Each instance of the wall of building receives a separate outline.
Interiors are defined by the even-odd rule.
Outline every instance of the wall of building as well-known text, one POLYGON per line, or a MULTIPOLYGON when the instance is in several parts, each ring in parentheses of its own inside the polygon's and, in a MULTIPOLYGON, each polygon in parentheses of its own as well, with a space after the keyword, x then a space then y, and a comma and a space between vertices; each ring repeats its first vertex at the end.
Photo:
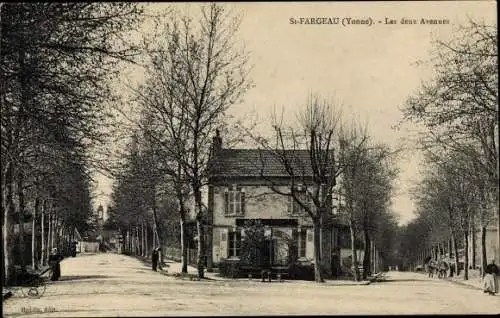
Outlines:
MULTIPOLYGON (((242 216, 226 216, 224 208, 225 200, 225 192, 226 186, 214 186, 214 193, 213 226, 235 226, 235 218, 267 218, 280 219, 297 218, 288 214, 288 197, 275 193, 268 186, 242 184, 245 194, 245 214, 242 216)), ((309 217, 298 217, 299 225, 308 226, 312 225, 309 217)), ((287 187, 279 187, 280 190, 287 191, 287 187)))
MULTIPOLYGON (((314 254, 314 248, 312 223, 309 216, 304 216, 300 217, 288 214, 288 197, 276 193, 267 186, 256 183, 252 183, 236 183, 237 186, 241 186, 245 194, 245 214, 237 216, 225 216, 225 192, 227 187, 231 188, 231 185, 219 185, 213 186, 214 195, 213 196, 213 233, 212 258, 214 263, 218 263, 222 259, 228 257, 227 253, 228 245, 228 233, 236 228, 235 220, 238 218, 257 219, 297 219, 300 229, 306 232, 306 259, 312 261, 314 254)), ((292 234, 292 228, 288 227, 274 228, 291 236, 292 234)), ((277 187, 284 192, 288 191, 288 186, 277 187)), ((282 254, 287 252, 280 251, 282 254)), ((281 254, 280 257, 286 257, 281 254)))
MULTIPOLYGON (((500 264, 500 259, 498 243, 497 229, 495 225, 491 225, 487 228, 485 240, 487 262, 489 263, 492 259, 496 260, 497 264, 500 264)), ((476 263, 475 261, 476 266, 480 266, 481 262, 481 232, 479 229, 476 233, 476 239, 475 243, 476 247, 476 263)))

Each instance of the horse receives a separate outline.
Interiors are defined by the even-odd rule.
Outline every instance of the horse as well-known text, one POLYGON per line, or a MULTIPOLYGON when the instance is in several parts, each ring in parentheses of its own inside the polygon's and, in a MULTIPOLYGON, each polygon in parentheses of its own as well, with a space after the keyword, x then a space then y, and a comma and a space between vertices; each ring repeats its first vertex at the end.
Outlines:
POLYGON ((426 264, 426 268, 428 273, 428 277, 431 278, 434 276, 434 271, 435 271, 437 266, 433 260, 429 260, 426 264))
POLYGON ((438 278, 446 278, 447 276, 447 272, 449 268, 449 267, 448 263, 444 260, 440 260, 437 267, 438 274, 438 278))

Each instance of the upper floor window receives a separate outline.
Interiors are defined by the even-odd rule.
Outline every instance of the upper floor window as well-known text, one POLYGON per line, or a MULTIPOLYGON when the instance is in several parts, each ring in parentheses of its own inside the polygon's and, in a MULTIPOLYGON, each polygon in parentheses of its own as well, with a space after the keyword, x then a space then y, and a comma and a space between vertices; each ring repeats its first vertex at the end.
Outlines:
POLYGON ((245 209, 245 194, 244 189, 236 185, 232 185, 231 187, 226 188, 224 193, 225 199, 225 215, 244 215, 245 209))
POLYGON ((308 214, 304 206, 308 206, 308 207, 312 208, 312 202, 311 195, 304 187, 298 186, 295 192, 296 196, 300 203, 291 196, 288 196, 288 214, 293 215, 300 216, 304 216, 308 214))

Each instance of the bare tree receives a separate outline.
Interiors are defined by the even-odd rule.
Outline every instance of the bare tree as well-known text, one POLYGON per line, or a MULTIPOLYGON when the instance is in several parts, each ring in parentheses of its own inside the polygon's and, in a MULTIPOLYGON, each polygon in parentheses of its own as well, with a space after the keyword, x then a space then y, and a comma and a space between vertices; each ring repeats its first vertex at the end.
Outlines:
POLYGON ((339 106, 317 95, 311 94, 307 100, 303 109, 297 113, 297 123, 293 125, 285 125, 282 120, 274 113, 273 120, 275 142, 271 142, 264 138, 252 135, 254 140, 262 147, 260 164, 261 176, 268 181, 270 189, 275 193, 290 197, 293 203, 301 207, 312 221, 314 234, 314 258, 315 282, 323 282, 323 272, 327 270, 326 265, 331 257, 330 253, 322 252, 322 240, 324 250, 329 251, 327 242, 331 242, 332 229, 334 221, 332 211, 332 192, 336 184, 336 179, 339 174, 338 165, 335 156, 335 147, 340 126, 341 114, 339 106), (283 172, 290 178, 286 183, 275 180, 265 173, 268 160, 263 158, 269 156, 282 167, 283 172))
POLYGON ((172 15, 171 23, 159 24, 159 30, 148 50, 151 63, 148 68, 149 80, 140 90, 139 101, 150 109, 150 114, 155 114, 163 125, 162 135, 156 140, 162 145, 162 153, 167 155, 173 165, 171 169, 177 176, 181 176, 189 185, 194 198, 198 237, 198 277, 204 278, 206 218, 202 201, 201 190, 207 176, 207 164, 210 153, 210 140, 216 129, 220 129, 224 124, 225 113, 230 106, 237 103, 250 86, 246 53, 238 48, 235 43, 235 37, 240 21, 239 17, 230 15, 221 5, 211 4, 202 8, 199 22, 195 25, 189 16, 172 15))

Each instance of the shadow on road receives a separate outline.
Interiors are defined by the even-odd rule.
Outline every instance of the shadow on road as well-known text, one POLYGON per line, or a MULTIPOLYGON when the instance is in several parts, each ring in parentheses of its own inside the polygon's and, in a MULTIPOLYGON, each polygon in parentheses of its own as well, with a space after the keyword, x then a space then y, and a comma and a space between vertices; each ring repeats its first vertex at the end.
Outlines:
POLYGON ((377 283, 396 282, 422 282, 425 280, 415 279, 392 279, 382 278, 377 280, 377 283))
POLYGON ((90 279, 98 279, 113 278, 112 276, 104 275, 69 275, 67 276, 60 276, 62 277, 58 280, 61 281, 72 281, 90 279))

